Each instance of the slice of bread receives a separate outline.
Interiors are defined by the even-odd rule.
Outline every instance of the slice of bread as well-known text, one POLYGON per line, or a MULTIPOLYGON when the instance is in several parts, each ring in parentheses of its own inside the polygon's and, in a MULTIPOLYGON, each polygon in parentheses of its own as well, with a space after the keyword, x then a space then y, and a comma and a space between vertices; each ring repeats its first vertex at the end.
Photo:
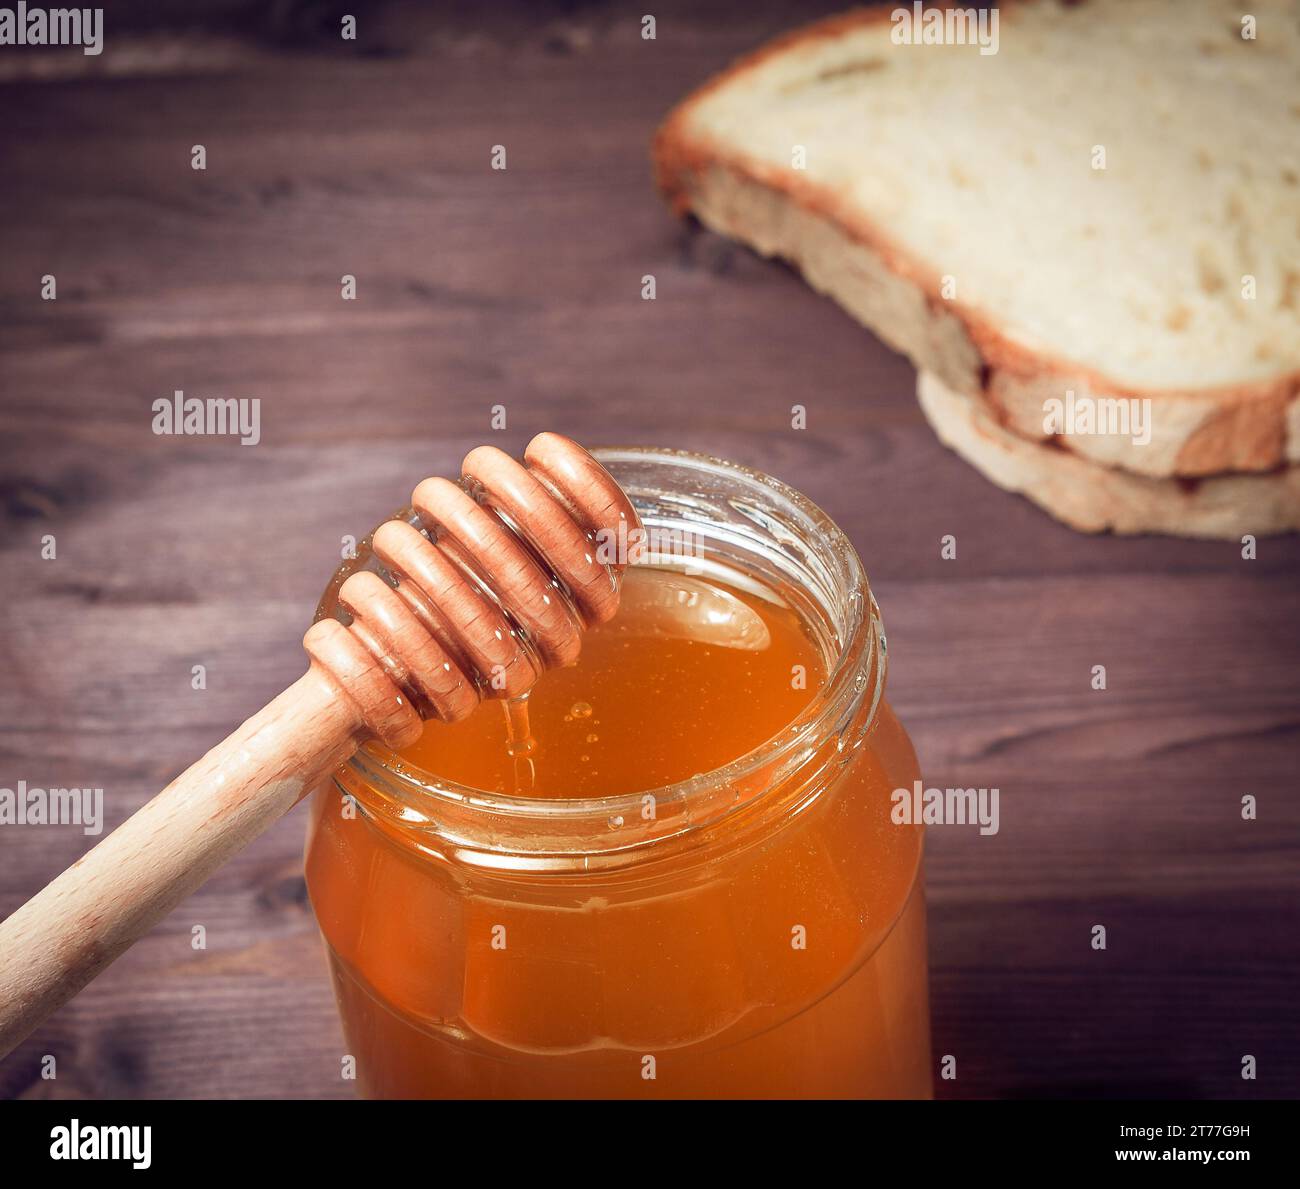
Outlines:
POLYGON ((1068 526, 1087 532, 1110 531, 1121 534, 1158 533, 1189 537, 1238 539, 1245 534, 1270 535, 1300 529, 1300 466, 1285 466, 1269 474, 1233 474, 1199 479, 1153 478, 1098 465, 1053 445, 1030 442, 1001 427, 979 399, 954 391, 933 374, 920 372, 917 389, 920 405, 940 440, 999 487, 1022 494, 1068 526))
POLYGON ((667 118, 654 143, 658 181, 679 211, 692 211, 709 227, 797 264, 810 283, 951 387, 981 397, 1016 434, 1039 442, 1050 435, 1043 402, 1064 397, 1151 398, 1151 439, 1143 444, 1128 434, 1071 434, 1059 444, 1097 463, 1154 476, 1200 476, 1226 470, 1269 471, 1300 458, 1300 1, 1260 0, 1247 6, 1256 36, 1243 39, 1243 7, 1234 0, 1095 0, 1071 6, 1033 0, 1001 4, 996 54, 972 44, 894 44, 894 5, 846 15, 788 35, 743 60, 687 99, 667 118))

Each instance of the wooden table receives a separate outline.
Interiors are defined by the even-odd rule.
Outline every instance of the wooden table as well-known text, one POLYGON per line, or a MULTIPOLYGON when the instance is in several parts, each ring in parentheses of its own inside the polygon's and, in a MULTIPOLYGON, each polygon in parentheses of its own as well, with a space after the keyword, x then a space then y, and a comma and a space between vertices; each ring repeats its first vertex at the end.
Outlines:
MULTIPOLYGON (((937 443, 915 407, 912 368, 782 267, 670 218, 651 186, 646 142, 671 102, 734 55, 797 19, 777 4, 657 5, 657 40, 641 40, 639 8, 596 3, 565 17, 521 5, 444 21, 412 4, 363 13, 362 42, 341 44, 314 5, 280 6, 276 24, 214 25, 187 33, 110 24, 102 58, 61 55, 47 80, 0 82, 0 359, 4 631, 0 661, 1 785, 103 785, 110 828, 301 671, 300 635, 347 533, 362 533, 397 505, 416 477, 453 470, 469 445, 488 439, 514 450, 544 426, 594 442, 670 444, 736 459, 784 477, 824 506, 856 541, 884 610, 891 646, 891 698, 914 737, 929 784, 1001 788, 1001 833, 933 829, 927 861, 935 1050, 959 1063, 942 1096, 1178 1094, 1252 1098, 1300 1094, 1296 1001, 1300 926, 1296 539, 1265 540, 1251 562, 1233 544, 1081 537, 987 483, 937 443), (262 442, 154 436, 150 404, 174 392, 262 400, 262 442), (57 276, 57 302, 39 300, 42 275, 57 276), (494 404, 506 406, 508 430, 489 433, 494 404), (808 406, 808 428, 790 429, 793 403, 808 406), (357 277, 358 300, 340 300, 342 275, 357 277), (940 560, 942 535, 957 536, 957 560, 940 560), (1258 798, 1258 821, 1242 821, 1242 795, 1258 798), (657 301, 640 300, 643 274, 657 277, 657 301), (507 146, 507 171, 488 167, 496 144, 507 146), (1104 953, 1090 947, 1093 924, 1109 931, 1104 953), (1257 1057, 1258 1080, 1242 1081, 1244 1054, 1257 1057), (1106 691, 1091 689, 1092 666, 1107 666, 1106 691), (207 171, 190 169, 196 143, 207 147, 207 171), (268 531, 287 543, 274 557, 260 545, 268 531), (57 559, 41 559, 42 535, 55 535, 57 559), (207 689, 190 688, 195 664, 206 666, 207 689)), ((0 1092, 13 1096, 342 1096, 339 1028, 300 868, 304 815, 296 812, 234 861, 0 1067, 0 1092), (57 1056, 57 1080, 41 1080, 41 1055, 57 1056)), ((0 827, 0 912, 10 912, 92 842, 74 827, 0 827)))

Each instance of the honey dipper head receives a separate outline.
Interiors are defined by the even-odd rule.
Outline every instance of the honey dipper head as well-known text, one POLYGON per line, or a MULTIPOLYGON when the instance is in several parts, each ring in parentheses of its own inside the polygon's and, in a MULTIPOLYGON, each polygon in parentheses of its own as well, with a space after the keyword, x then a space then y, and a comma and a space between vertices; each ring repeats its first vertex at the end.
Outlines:
POLYGON ((433 477, 418 484, 411 499, 428 535, 402 520, 388 521, 373 533, 372 551, 389 573, 391 584, 367 569, 351 574, 338 590, 339 603, 352 616, 349 626, 326 618, 313 625, 303 641, 310 655, 352 699, 369 730, 396 749, 418 738, 421 718, 434 715, 451 722, 470 714, 483 697, 514 697, 527 691, 544 668, 570 664, 578 657, 583 627, 608 621, 618 611, 620 575, 628 560, 620 551, 640 522, 632 503, 603 466, 577 443, 555 433, 542 433, 527 446, 524 465, 494 447, 478 447, 465 457, 461 483, 433 477))

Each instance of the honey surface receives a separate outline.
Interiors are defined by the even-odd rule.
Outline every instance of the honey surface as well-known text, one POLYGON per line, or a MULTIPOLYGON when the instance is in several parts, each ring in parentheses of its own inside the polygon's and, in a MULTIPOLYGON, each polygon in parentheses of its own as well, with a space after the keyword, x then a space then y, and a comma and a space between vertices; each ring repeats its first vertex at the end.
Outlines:
POLYGON ((523 702, 487 704, 459 723, 429 722, 421 739, 402 757, 442 779, 484 790, 542 797, 597 797, 654 789, 730 763, 784 730, 799 714, 826 676, 821 653, 799 616, 774 593, 764 597, 710 578, 637 566, 625 573, 620 613, 612 621, 586 632, 577 665, 545 673, 523 702))

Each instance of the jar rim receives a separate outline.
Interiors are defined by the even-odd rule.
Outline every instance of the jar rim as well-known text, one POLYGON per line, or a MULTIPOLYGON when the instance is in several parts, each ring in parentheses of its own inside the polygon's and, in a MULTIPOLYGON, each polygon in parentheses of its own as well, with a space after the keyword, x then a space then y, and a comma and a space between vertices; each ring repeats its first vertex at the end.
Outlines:
MULTIPOLYGON (((427 802, 431 825, 440 825, 447 811, 505 819, 516 826, 528 823, 564 833, 584 822, 596 821, 613 850, 627 849, 627 840, 615 844, 607 823, 622 822, 639 814, 648 797, 660 805, 699 803, 770 768, 811 753, 830 731, 845 729, 868 696, 872 699, 866 719, 856 723, 857 744, 868 733, 877 716, 885 681, 885 641, 878 609, 856 550, 838 525, 816 503, 791 486, 756 469, 705 454, 660 447, 609 447, 593 449, 592 454, 615 473, 621 464, 674 463, 730 481, 742 480, 754 493, 783 502, 799 516, 840 598, 848 605, 844 626, 824 679, 797 716, 778 733, 730 762, 686 779, 655 788, 585 798, 531 797, 480 789, 439 778, 376 743, 367 744, 346 764, 370 783, 391 792, 408 792, 427 802), (877 680, 868 681, 873 666, 877 680)), ((686 812, 682 824, 686 830, 717 819, 717 812, 686 812)), ((747 799, 724 807, 725 813, 741 806, 747 799)))

